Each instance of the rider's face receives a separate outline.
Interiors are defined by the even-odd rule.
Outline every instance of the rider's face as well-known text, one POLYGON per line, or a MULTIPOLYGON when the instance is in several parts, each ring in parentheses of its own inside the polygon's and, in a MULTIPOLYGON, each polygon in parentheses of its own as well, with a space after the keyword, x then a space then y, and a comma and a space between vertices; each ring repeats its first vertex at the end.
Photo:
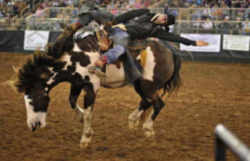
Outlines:
POLYGON ((167 23, 167 18, 168 18, 166 14, 162 14, 160 15, 159 15, 155 21, 156 24, 163 24, 167 23))

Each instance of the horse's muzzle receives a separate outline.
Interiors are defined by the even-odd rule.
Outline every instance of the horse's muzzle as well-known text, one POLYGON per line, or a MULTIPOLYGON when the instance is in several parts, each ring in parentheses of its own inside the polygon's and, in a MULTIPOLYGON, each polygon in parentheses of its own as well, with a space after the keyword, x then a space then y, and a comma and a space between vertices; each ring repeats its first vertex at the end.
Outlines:
POLYGON ((39 128, 41 125, 40 121, 38 122, 36 122, 33 126, 32 124, 32 129, 31 129, 33 133, 37 128, 39 128))

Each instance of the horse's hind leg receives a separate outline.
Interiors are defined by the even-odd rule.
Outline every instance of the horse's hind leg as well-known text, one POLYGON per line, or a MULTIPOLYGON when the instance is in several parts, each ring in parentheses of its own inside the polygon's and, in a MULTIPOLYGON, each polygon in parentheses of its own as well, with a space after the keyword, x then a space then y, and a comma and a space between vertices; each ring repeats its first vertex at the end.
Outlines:
POLYGON ((128 119, 129 128, 132 129, 137 129, 138 127, 143 114, 144 114, 144 112, 153 104, 149 102, 148 102, 145 97, 144 92, 141 87, 142 81, 140 80, 138 80, 134 82, 134 88, 138 94, 139 94, 142 99, 140 102, 140 103, 139 107, 132 112, 129 116, 128 119))
POLYGON ((72 85, 70 90, 70 94, 69 98, 70 104, 72 109, 75 110, 75 111, 77 115, 80 119, 81 123, 83 120, 83 109, 77 104, 77 100, 81 92, 82 88, 72 85))
POLYGON ((93 107, 95 100, 96 95, 92 87, 93 86, 89 86, 85 88, 86 93, 84 97, 84 101, 83 118, 84 119, 83 126, 83 132, 80 143, 80 147, 82 148, 86 148, 89 144, 90 143, 94 132, 92 128, 92 117, 93 107))
POLYGON ((155 94, 155 97, 154 97, 152 102, 153 106, 153 110, 151 112, 148 116, 143 124, 143 128, 145 132, 146 137, 151 137, 155 135, 154 128, 153 130, 153 125, 154 121, 160 112, 161 110, 165 105, 165 104, 159 96, 158 94, 155 94))
POLYGON ((140 121, 141 118, 143 114, 152 104, 144 100, 141 100, 139 108, 138 108, 131 113, 128 118, 129 128, 132 129, 137 129, 139 125, 140 121))

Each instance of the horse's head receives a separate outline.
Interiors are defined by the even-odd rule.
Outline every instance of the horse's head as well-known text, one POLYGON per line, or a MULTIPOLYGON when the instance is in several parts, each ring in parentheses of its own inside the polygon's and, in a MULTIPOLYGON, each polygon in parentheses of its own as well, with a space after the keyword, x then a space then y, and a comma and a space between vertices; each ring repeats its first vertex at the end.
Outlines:
POLYGON ((32 61, 31 59, 19 70, 18 81, 16 84, 18 91, 24 93, 24 97, 27 115, 27 123, 28 127, 34 131, 36 128, 41 127, 45 127, 46 125, 46 121, 47 109, 49 102, 49 98, 48 94, 50 87, 51 83, 47 83, 51 81, 50 77, 54 75, 53 74, 52 67, 56 65, 54 64, 56 63, 53 59, 46 56, 43 56, 39 55, 34 57, 32 61))

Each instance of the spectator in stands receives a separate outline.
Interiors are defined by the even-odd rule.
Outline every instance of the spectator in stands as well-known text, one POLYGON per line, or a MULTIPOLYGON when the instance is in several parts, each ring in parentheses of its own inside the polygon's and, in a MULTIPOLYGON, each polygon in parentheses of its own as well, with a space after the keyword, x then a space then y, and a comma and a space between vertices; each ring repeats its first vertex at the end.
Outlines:
POLYGON ((37 9, 35 13, 36 17, 41 17, 42 16, 44 11, 44 6, 43 8, 42 4, 40 4, 37 9))
POLYGON ((230 9, 232 6, 232 0, 224 0, 224 2, 230 9))
POLYGON ((231 26, 233 27, 232 30, 234 34, 241 34, 242 32, 242 26, 243 26, 242 22, 242 18, 241 17, 237 17, 236 19, 236 23, 232 24, 231 26))
POLYGON ((249 34, 250 32, 250 21, 243 21, 242 24, 242 33, 245 34, 249 34))
POLYGON ((202 27, 202 22, 200 21, 202 21, 200 16, 198 16, 196 20, 195 18, 196 21, 192 23, 193 28, 197 31, 199 32, 201 27, 202 27))
POLYGON ((225 16, 224 19, 223 23, 219 24, 219 27, 222 33, 227 34, 231 33, 231 29, 232 27, 230 23, 228 22, 230 18, 228 17, 230 16, 225 16))
POLYGON ((213 28, 213 24, 209 17, 205 16, 203 16, 202 19, 204 22, 203 21, 201 25, 204 30, 212 30, 213 28))
POLYGON ((0 9, 0 18, 2 18, 6 17, 6 16, 0 9))
POLYGON ((241 0, 235 0, 234 4, 233 5, 234 8, 241 8, 241 0))
POLYGON ((203 5, 203 0, 196 0, 196 5, 201 6, 203 5))

